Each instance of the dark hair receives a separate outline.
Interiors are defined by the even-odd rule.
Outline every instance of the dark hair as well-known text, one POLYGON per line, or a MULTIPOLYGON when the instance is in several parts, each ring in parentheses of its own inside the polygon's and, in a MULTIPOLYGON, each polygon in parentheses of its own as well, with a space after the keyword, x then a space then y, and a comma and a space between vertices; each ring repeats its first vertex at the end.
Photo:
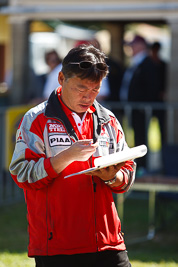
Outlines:
POLYGON ((105 61, 106 57, 104 53, 92 45, 85 45, 83 44, 71 49, 63 60, 62 65, 62 71, 66 79, 76 76, 82 79, 87 79, 91 80, 95 82, 98 82, 105 77, 108 73, 108 67, 105 71, 101 71, 96 68, 94 64, 90 69, 82 69, 78 66, 80 65, 68 64, 71 63, 78 63, 84 61, 89 61, 93 63, 93 64, 98 63, 106 63, 105 61))

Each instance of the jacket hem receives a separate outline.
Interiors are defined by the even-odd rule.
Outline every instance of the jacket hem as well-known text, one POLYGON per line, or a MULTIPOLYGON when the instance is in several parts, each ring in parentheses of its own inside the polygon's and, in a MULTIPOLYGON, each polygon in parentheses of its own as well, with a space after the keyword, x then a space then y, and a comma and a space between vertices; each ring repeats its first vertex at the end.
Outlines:
POLYGON ((99 248, 93 247, 89 248, 69 249, 57 249, 55 250, 54 248, 50 249, 48 247, 48 253, 45 252, 47 251, 42 251, 30 250, 28 253, 28 257, 42 256, 46 256, 63 255, 70 255, 77 254, 92 253, 108 250, 125 250, 126 248, 125 243, 122 243, 116 246, 108 246, 110 245, 103 247, 99 248))

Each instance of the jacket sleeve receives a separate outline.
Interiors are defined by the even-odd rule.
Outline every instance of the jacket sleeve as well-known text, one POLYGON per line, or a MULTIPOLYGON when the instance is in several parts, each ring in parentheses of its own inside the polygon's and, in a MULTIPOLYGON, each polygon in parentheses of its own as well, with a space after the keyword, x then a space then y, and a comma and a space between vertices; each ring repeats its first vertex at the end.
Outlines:
MULTIPOLYGON (((122 193, 126 192, 130 189, 134 182, 135 181, 136 165, 135 161, 131 160, 129 161, 127 161, 123 167, 121 169, 122 172, 124 177, 123 183, 120 186, 116 187, 111 187, 111 190, 115 193, 122 193)), ((115 124, 116 138, 116 142, 117 146, 116 151, 117 152, 129 149, 127 144, 125 140, 125 136, 122 128, 120 124, 117 119, 114 119, 113 124, 115 124)))
POLYGON ((116 187, 112 187, 111 190, 115 193, 124 193, 128 191, 131 187, 133 184, 135 180, 136 163, 133 161, 127 161, 125 165, 124 166, 121 170, 123 174, 124 178, 123 182, 120 186, 116 187))
POLYGON ((43 138, 43 132, 41 135, 32 131, 28 127, 28 119, 25 115, 17 131, 16 138, 16 144, 15 148, 10 165, 9 169, 12 177, 19 187, 26 189, 38 189, 42 188, 46 186, 52 182, 54 178, 58 177, 58 175, 53 169, 50 162, 50 158, 46 158, 45 149, 43 138))

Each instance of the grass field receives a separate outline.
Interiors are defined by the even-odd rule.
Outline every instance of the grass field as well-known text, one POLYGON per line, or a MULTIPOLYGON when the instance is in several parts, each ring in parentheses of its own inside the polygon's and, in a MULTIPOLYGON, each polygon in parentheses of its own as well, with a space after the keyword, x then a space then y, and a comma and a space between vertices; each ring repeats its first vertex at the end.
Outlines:
MULTIPOLYGON (((131 244, 129 242, 140 236, 145 235, 147 231, 147 199, 142 199, 128 198, 125 203, 124 230, 127 247, 130 259, 133 267, 178 267, 178 220, 173 219, 174 211, 178 203, 174 203, 168 206, 168 212, 166 215, 166 220, 164 225, 157 222, 159 228, 154 239, 146 242, 131 244)), ((35 267, 34 260, 27 257, 28 236, 27 235, 26 208, 24 203, 20 203, 0 208, 0 267, 35 267)))
POLYGON ((175 201, 166 202, 160 201, 157 203, 156 216, 156 234, 154 239, 145 242, 137 243, 132 243, 132 241, 136 240, 140 237, 146 236, 148 228, 148 200, 143 197, 137 199, 131 198, 125 201, 125 205, 124 228, 126 245, 128 242, 127 248, 129 252, 129 257, 131 261, 135 267, 148 266, 161 266, 159 267, 167 266, 169 267, 178 266, 178 217, 177 213, 178 211, 177 202, 175 201), (133 245, 129 245, 130 242, 133 245))

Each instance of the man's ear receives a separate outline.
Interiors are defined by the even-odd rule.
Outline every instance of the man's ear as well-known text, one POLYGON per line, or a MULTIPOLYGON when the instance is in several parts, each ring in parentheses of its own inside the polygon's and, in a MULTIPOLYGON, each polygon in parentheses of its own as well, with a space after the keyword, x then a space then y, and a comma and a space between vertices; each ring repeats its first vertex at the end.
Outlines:
POLYGON ((60 71, 58 75, 58 81, 61 86, 63 86, 63 84, 65 80, 65 78, 63 72, 60 71))

